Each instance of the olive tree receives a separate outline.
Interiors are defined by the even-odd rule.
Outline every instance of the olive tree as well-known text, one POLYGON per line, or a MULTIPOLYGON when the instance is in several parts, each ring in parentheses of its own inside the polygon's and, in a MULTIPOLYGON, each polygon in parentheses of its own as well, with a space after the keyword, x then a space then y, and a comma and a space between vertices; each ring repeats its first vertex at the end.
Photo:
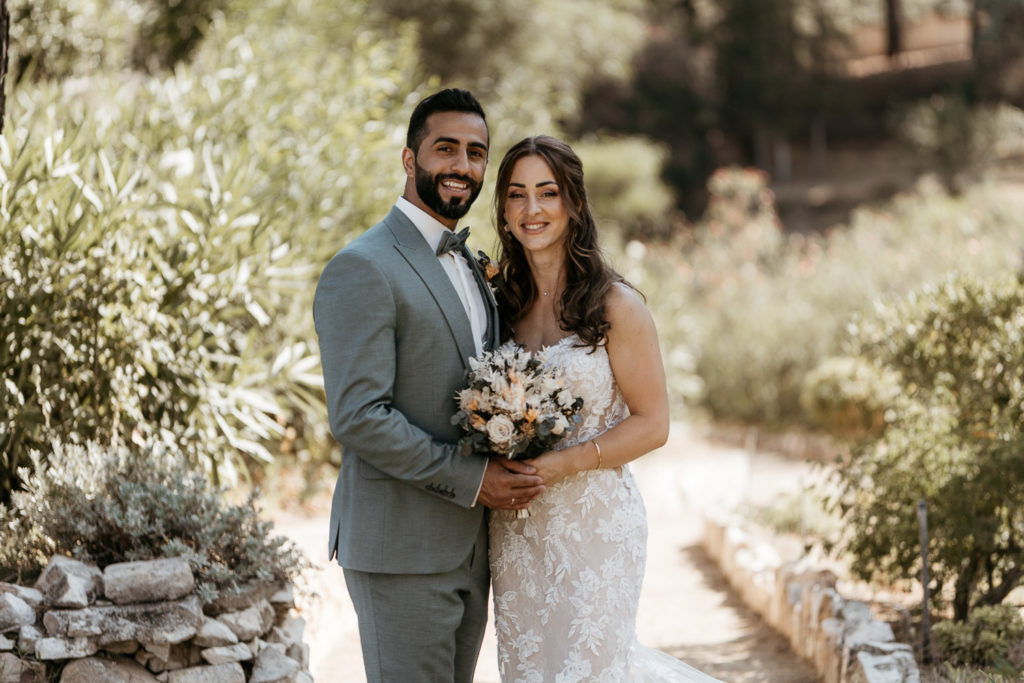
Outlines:
POLYGON ((991 280, 957 276, 898 301, 877 306, 875 315, 856 324, 857 353, 881 371, 896 374, 900 389, 885 406, 886 426, 863 440, 837 469, 842 495, 838 502, 849 532, 845 546, 853 556, 853 570, 864 578, 907 579, 920 575, 920 552, 915 505, 921 498, 928 503, 930 533, 929 552, 934 595, 952 589, 954 618, 963 621, 976 606, 1000 604, 1024 576, 1024 399, 1024 284, 1013 275, 991 280))

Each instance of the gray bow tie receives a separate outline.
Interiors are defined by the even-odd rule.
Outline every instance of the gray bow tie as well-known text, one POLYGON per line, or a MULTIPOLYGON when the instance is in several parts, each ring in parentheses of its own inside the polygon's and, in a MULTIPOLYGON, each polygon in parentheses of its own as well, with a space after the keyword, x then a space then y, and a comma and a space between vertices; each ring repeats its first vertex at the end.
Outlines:
POLYGON ((445 231, 436 249, 436 255, 441 256, 451 251, 459 252, 465 244, 470 232, 469 227, 465 227, 457 233, 450 231, 445 231))

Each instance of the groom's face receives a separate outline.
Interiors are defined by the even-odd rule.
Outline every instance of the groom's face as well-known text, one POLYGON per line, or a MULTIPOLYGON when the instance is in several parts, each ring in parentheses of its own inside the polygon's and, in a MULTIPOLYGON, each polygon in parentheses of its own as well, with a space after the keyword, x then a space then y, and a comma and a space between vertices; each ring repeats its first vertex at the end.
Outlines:
POLYGON ((408 178, 405 195, 408 200, 426 210, 447 226, 453 227, 458 219, 465 215, 480 192, 487 161, 488 130, 484 121, 477 114, 462 112, 437 112, 427 118, 427 131, 418 149, 414 151, 407 148, 403 152, 403 162, 408 178))

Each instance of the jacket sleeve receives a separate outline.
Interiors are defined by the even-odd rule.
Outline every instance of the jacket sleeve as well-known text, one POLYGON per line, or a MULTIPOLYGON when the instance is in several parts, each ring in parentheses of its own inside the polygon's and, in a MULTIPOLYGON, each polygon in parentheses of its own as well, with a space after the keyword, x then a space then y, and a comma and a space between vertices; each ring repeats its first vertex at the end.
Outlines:
POLYGON ((460 456, 455 445, 436 441, 428 433, 414 425, 392 405, 396 368, 397 306, 390 281, 375 262, 365 254, 344 249, 334 257, 321 275, 314 298, 314 319, 319 342, 330 428, 347 456, 355 455, 380 472, 466 507, 474 506, 486 465, 485 458, 460 456))

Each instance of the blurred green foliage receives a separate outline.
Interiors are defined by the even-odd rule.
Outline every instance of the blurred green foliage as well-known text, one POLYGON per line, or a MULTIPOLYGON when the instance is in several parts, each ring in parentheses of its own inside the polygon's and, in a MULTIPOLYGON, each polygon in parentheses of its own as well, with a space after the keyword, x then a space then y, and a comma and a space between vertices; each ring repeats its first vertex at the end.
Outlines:
POLYGON ((962 622, 976 606, 999 604, 1024 577, 1024 516, 1024 464, 1020 426, 1024 416, 1024 284, 1012 275, 984 279, 960 275, 875 306, 874 311, 851 327, 853 353, 865 358, 880 371, 898 375, 900 390, 885 403, 885 426, 855 444, 849 457, 839 461, 836 471, 840 490, 836 503, 845 520, 847 535, 841 542, 853 557, 852 569, 864 578, 911 579, 920 573, 920 551, 915 506, 920 499, 928 503, 930 573, 934 579, 933 596, 941 601, 945 588, 952 592, 953 617, 962 622))
MULTIPOLYGON (((964 622, 944 621, 935 624, 933 631, 936 646, 942 660, 953 666, 972 665, 990 667, 1002 664, 1008 667, 1024 667, 1024 661, 1010 662, 1014 649, 1020 650, 1020 644, 1024 639, 1024 621, 1018 608, 1010 604, 977 607, 964 622)), ((1009 673, 1020 675, 1019 671, 1009 673)))
POLYGON ((589 80, 598 76, 626 78, 634 51, 641 45, 645 32, 645 0, 610 0, 596 4, 571 0, 378 0, 375 4, 387 20, 382 26, 391 27, 396 18, 415 30, 424 71, 454 85, 469 86, 485 106, 499 149, 527 135, 542 133, 557 134, 561 124, 578 116, 582 90, 589 80))
POLYGON ((402 173, 398 159, 408 101, 417 98, 408 74, 416 69, 411 40, 379 44, 374 33, 359 30, 362 7, 260 2, 242 26, 219 24, 192 63, 158 78, 101 72, 84 79, 23 85, 14 92, 11 123, 0 145, 0 262, 5 304, 0 318, 2 402, 11 407, 0 424, 4 498, 32 448, 45 448, 52 438, 108 444, 136 442, 170 444, 233 482, 252 457, 268 459, 281 448, 306 457, 329 448, 310 311, 312 290, 321 263, 383 213, 395 196, 402 173))
POLYGON ((595 217, 602 226, 617 228, 623 239, 664 240, 671 236, 675 201, 673 195, 659 177, 666 159, 666 150, 641 137, 598 137, 574 143, 573 147, 584 165, 587 192, 595 217))
POLYGON ((705 385, 703 401, 715 418, 766 425, 822 425, 809 422, 801 402, 801 394, 828 393, 826 388, 805 387, 809 374, 823 361, 842 352, 842 342, 849 318, 881 297, 903 295, 956 269, 968 273, 1011 272, 1020 267, 1024 236, 1019 229, 1020 202, 1010 193, 982 185, 973 188, 962 197, 951 197, 933 183, 922 183, 917 189, 886 204, 854 213, 851 224, 822 235, 782 234, 775 217, 773 199, 761 173, 722 170, 710 186, 712 202, 706 219, 696 225, 692 242, 682 247, 686 279, 681 288, 692 293, 688 308, 696 319, 697 370, 705 385))
POLYGON ((1024 151, 1024 110, 1000 103, 972 104, 962 93, 950 92, 934 95, 927 99, 904 106, 894 116, 893 126, 904 141, 939 174, 947 188, 952 192, 959 192, 969 185, 980 169, 996 158, 1011 157, 1024 151))

